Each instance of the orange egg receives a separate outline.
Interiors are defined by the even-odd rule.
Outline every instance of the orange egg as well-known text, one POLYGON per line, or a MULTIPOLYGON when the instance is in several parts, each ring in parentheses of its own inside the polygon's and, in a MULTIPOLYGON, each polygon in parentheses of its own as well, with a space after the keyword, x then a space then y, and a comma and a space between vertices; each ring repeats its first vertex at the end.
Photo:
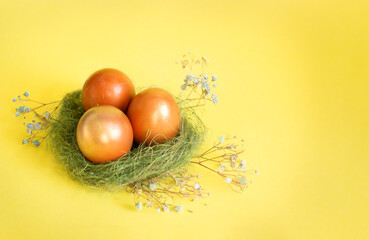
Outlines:
POLYGON ((125 113, 130 102, 135 96, 135 90, 134 86, 129 78, 122 72, 118 70, 109 68, 105 68, 98 71, 91 75, 86 81, 83 87, 82 92, 82 102, 83 106, 86 111, 91 108, 96 106, 105 105, 110 105, 116 107, 120 109, 125 113))
POLYGON ((143 91, 136 96, 129 105, 127 115, 131 122, 134 134, 134 138, 136 142, 141 143, 145 142, 146 146, 151 143, 162 143, 170 140, 177 135, 180 127, 181 120, 180 111, 177 103, 170 93, 160 88, 151 88, 143 91))
POLYGON ((78 145, 83 155, 89 160, 96 163, 101 163, 118 159, 120 157, 129 152, 133 143, 133 131, 129 120, 123 112, 117 108, 112 106, 98 106, 92 108, 85 112, 79 121, 76 134, 78 145))

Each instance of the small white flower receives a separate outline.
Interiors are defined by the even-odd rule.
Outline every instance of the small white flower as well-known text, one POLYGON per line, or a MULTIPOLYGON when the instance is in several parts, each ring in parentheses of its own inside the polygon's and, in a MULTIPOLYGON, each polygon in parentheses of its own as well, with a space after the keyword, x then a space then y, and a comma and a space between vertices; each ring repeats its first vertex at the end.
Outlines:
POLYGON ((164 212, 169 212, 170 210, 170 208, 168 206, 164 205, 163 204, 163 208, 164 212))
POLYGON ((157 210, 156 208, 157 212, 161 212, 161 208, 157 208, 157 210))
POLYGON ((186 75, 186 78, 184 80, 185 82, 189 82, 193 79, 194 75, 190 74, 186 75))
POLYGON ((142 194, 142 189, 138 189, 137 192, 138 194, 142 194))
POLYGON ((230 177, 226 177, 225 182, 229 184, 233 181, 232 180, 230 177))
POLYGON ((196 195, 196 199, 199 200, 200 198, 199 194, 197 197, 196 195))
POLYGON ((143 206, 142 207, 142 202, 138 202, 136 205, 136 209, 138 210, 142 210, 143 206))
POLYGON ((242 177, 239 181, 240 184, 244 185, 246 181, 246 177, 242 177))
POLYGON ((255 170, 255 174, 259 174, 259 170, 255 170))
POLYGON ((185 187, 181 187, 181 191, 185 191, 187 189, 185 187))
POLYGON ((214 75, 212 75, 212 81, 217 81, 218 80, 216 76, 214 75))
POLYGON ((212 101, 216 104, 220 103, 219 102, 218 98, 215 94, 211 94, 213 95, 210 97, 212 97, 212 101))
POLYGON ((151 205, 152 207, 151 202, 147 202, 145 206, 147 207, 151 207, 151 205))
POLYGON ((51 115, 49 112, 45 112, 44 115, 44 116, 46 119, 50 119, 51 115))
POLYGON ((220 166, 218 171, 220 172, 224 172, 224 171, 226 167, 223 163, 221 166, 220 166))
POLYGON ((207 79, 202 79, 201 82, 204 87, 206 87, 204 86, 208 84, 206 80, 207 79))
POLYGON ((181 206, 175 206, 173 210, 177 212, 183 211, 183 207, 181 206))
POLYGON ((219 140, 222 144, 225 140, 224 136, 220 136, 219 140))
POLYGON ((149 186, 150 190, 155 191, 157 188, 156 184, 154 183, 150 183, 149 186))
POLYGON ((237 156, 238 155, 234 154, 230 156, 230 160, 234 163, 237 159, 237 156))
POLYGON ((197 191, 200 187, 199 183, 195 183, 194 186, 194 187, 197 191))
POLYGON ((187 86, 187 84, 183 84, 181 87, 181 90, 186 90, 187 86))

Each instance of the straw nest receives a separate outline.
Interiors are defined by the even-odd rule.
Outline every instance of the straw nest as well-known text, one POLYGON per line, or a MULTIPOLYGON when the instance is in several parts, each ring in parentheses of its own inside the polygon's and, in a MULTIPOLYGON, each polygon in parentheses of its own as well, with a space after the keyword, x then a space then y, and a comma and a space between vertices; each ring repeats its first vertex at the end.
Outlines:
POLYGON ((51 124, 48 145, 58 160, 66 171, 74 180, 92 187, 110 190, 118 189, 128 185, 143 182, 162 175, 169 171, 179 171, 187 166, 194 153, 197 151, 202 142, 206 132, 206 128, 193 109, 184 107, 183 104, 179 104, 181 109, 181 125, 178 135, 170 141, 165 143, 151 146, 139 145, 133 146, 130 152, 119 159, 105 164, 95 164, 86 159, 81 153, 77 144, 76 135, 76 130, 79 120, 85 111, 84 111, 81 100, 81 91, 79 90, 68 94, 64 97, 59 108, 56 118, 51 124))

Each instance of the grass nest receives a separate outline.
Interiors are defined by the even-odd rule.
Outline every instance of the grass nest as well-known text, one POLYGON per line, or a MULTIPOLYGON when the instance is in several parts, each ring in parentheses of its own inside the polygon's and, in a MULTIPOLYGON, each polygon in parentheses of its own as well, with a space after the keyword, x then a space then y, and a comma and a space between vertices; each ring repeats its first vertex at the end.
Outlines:
POLYGON ((162 175, 169 171, 175 172, 180 170, 187 166, 194 153, 199 149, 207 129, 192 108, 186 108, 180 105, 181 113, 181 125, 178 135, 170 141, 165 143, 151 146, 139 145, 134 145, 130 152, 115 161, 103 164, 96 164, 91 162, 85 158, 79 149, 76 138, 76 130, 79 120, 85 111, 84 111, 81 100, 81 91, 79 90, 68 94, 64 97, 57 113, 56 119, 51 124, 48 145, 58 161, 60 162, 66 171, 72 178, 80 183, 96 188, 110 190, 114 190, 131 184, 140 183, 162 175))

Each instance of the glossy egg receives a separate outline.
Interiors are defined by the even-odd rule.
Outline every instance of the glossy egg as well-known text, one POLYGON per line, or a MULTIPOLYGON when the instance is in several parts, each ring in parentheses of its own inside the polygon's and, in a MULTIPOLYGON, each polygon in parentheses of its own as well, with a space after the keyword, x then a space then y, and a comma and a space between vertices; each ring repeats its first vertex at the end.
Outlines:
POLYGON ((97 106, 104 105, 108 105, 116 107, 120 109, 125 113, 130 102, 135 96, 135 90, 134 86, 129 78, 122 72, 116 69, 109 68, 105 68, 98 71, 92 74, 86 81, 83 87, 82 92, 82 102, 83 106, 86 111, 91 108, 97 106))
POLYGON ((180 110, 177 103, 170 93, 160 88, 149 88, 138 94, 131 102, 128 109, 127 115, 131 122, 134 134, 135 141, 139 143, 144 143, 147 145, 157 143, 162 143, 170 140, 177 135, 179 130, 181 121, 180 110))
POLYGON ((85 112, 79 121, 76 134, 78 146, 83 155, 89 160, 96 163, 101 163, 115 160, 129 152, 133 143, 133 132, 131 124, 126 115, 118 108, 111 106, 98 106, 91 108, 85 112))

